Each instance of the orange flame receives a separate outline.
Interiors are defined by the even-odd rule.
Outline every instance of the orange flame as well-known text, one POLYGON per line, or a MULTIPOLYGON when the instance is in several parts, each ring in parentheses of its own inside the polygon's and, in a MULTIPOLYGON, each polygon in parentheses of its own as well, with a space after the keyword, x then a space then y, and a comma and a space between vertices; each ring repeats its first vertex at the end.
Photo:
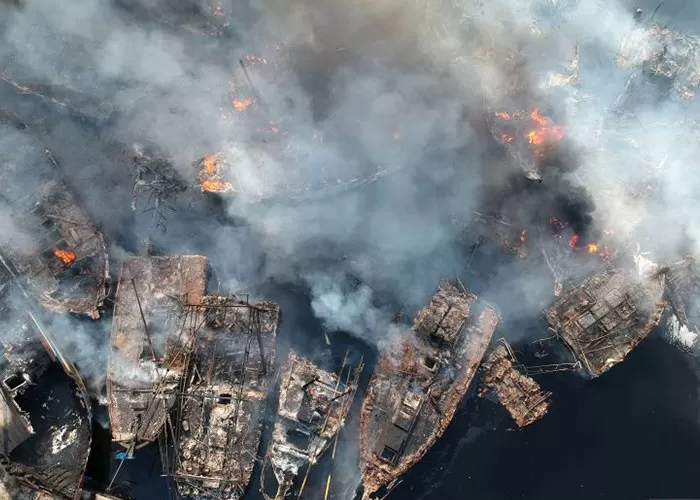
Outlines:
POLYGON ((586 248, 589 253, 597 253, 599 250, 600 249, 598 244, 593 242, 586 244, 586 248))
POLYGON ((245 98, 247 99, 233 99, 232 104, 235 110, 239 112, 243 112, 255 103, 255 99, 245 98))
POLYGON ((569 247, 573 249, 577 247, 576 246, 578 242, 579 237, 578 234, 574 233, 571 237, 569 241, 569 247))
POLYGON ((526 243, 527 236, 527 232, 526 230, 522 230, 520 234, 520 238, 521 242, 526 243))
POLYGON ((232 183, 225 181, 223 177, 223 169, 222 165, 223 155, 216 153, 205 157, 201 162, 201 169, 198 176, 201 186, 203 192, 223 193, 231 190, 233 187, 232 183))
MULTIPOLYGON (((536 156, 542 157, 544 153, 544 149, 563 139, 565 132, 564 127, 554 124, 550 118, 543 116, 538 108, 534 108, 531 112, 528 113, 517 111, 511 113, 505 112, 495 112, 494 117, 507 121, 514 120, 527 120, 533 123, 523 135, 523 136, 533 148, 536 156)), ((512 144, 514 141, 514 136, 507 134, 502 134, 500 137, 502 144, 512 144)))
POLYGON ((64 265, 68 265, 76 259, 76 253, 71 250, 62 250, 58 248, 54 250, 54 254, 64 265))

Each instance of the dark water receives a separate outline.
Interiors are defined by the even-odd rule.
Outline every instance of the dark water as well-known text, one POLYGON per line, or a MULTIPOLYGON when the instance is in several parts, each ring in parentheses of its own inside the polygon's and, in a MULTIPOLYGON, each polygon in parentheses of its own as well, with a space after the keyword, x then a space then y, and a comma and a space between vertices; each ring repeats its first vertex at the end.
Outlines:
MULTIPOLYGON (((543 419, 528 428, 517 430, 502 409, 489 401, 476 398, 472 392, 441 439, 419 464, 410 471, 390 495, 388 500, 419 499, 538 500, 587 499, 624 500, 700 498, 700 384, 697 360, 669 344, 658 331, 641 344, 625 361, 597 380, 586 380, 577 375, 550 375, 539 381, 555 392, 550 413, 543 419)), ((158 450, 155 446, 141 451, 136 459, 126 462, 116 482, 117 490, 136 500, 176 498, 170 486, 161 476, 158 450)), ((340 442, 350 447, 357 442, 357 403, 340 442)), ((312 476, 304 498, 322 498, 325 472, 312 476)), ((347 490, 339 486, 332 489, 331 498, 349 499, 347 490)), ((257 477, 245 498, 259 499, 257 477)), ((336 470, 333 477, 352 474, 346 470, 336 470)), ((342 462, 341 469, 352 468, 354 464, 342 462)))

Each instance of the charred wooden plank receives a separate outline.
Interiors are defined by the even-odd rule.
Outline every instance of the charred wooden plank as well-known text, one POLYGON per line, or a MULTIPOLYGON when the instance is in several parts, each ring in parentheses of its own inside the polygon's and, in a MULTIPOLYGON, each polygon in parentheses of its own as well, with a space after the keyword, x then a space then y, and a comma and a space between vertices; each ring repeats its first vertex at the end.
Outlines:
POLYGON ((421 459, 445 431, 468 388, 487 348, 499 320, 498 313, 486 305, 476 315, 472 309, 478 299, 473 293, 461 290, 447 282, 441 282, 430 302, 416 315, 412 329, 401 333, 396 350, 381 355, 362 404, 361 427, 361 466, 364 490, 363 498, 370 498, 389 485, 421 459))

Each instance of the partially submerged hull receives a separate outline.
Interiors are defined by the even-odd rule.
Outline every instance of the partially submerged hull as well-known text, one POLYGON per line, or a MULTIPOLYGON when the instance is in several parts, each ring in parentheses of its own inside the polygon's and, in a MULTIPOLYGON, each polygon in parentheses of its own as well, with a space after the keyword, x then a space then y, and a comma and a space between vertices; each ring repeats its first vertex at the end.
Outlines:
POLYGON ((545 416, 548 410, 551 393, 543 391, 536 382, 525 374, 513 356, 509 345, 504 341, 490 351, 482 365, 484 376, 483 382, 487 391, 492 392, 509 413, 518 427, 523 427, 531 424, 545 416))
POLYGON ((413 327, 402 334, 395 351, 383 353, 378 362, 362 405, 360 446, 362 478, 364 489, 363 498, 369 498, 384 488, 389 488, 394 481, 419 461, 445 431, 470 385, 499 321, 497 312, 486 305, 474 312, 477 296, 442 281, 428 305, 421 310, 414 320, 413 327))
MULTIPOLYGON (((331 445, 345 423, 346 417, 352 404, 363 365, 354 368, 344 363, 338 373, 332 373, 324 370, 292 351, 282 371, 280 386, 279 406, 270 446, 265 460, 271 467, 277 482, 277 490, 274 496, 274 500, 281 500, 289 495, 294 482, 300 472, 313 466, 331 445)), ((263 485, 263 494, 267 499, 272 498, 267 494, 263 485)))
POLYGON ((111 336, 111 350, 107 378, 107 392, 112 439, 130 449, 154 441, 160 435, 177 395, 190 359, 192 339, 187 337, 182 317, 185 304, 199 304, 206 290, 207 259, 201 256, 180 256, 150 257, 130 257, 124 260, 117 289, 111 336))
POLYGON ((11 216, 7 222, 7 229, 0 240, 0 250, 15 273, 24 277, 40 303, 54 312, 83 314, 96 319, 107 294, 108 260, 104 238, 78 203, 73 193, 62 180, 50 154, 20 123, 3 120, 0 115, 0 128, 3 134, 2 143, 7 142, 0 164, 5 181, 0 187, 0 203, 11 216))
POLYGON ((232 296, 205 296, 198 305, 190 306, 185 317, 188 333, 194 340, 193 362, 188 372, 177 408, 174 433, 175 457, 167 472, 174 477, 180 497, 190 500, 212 498, 236 500, 242 497, 248 487, 260 443, 263 417, 269 384, 274 372, 276 335, 279 321, 279 305, 268 301, 253 302, 232 296))
POLYGON ((77 500, 81 498, 81 491, 92 437, 90 402, 82 384, 73 371, 67 373, 62 370, 65 365, 57 363, 42 345, 42 335, 24 311, 3 309, 3 316, 6 320, 5 336, 0 341, 1 352, 0 362, 0 466, 17 484, 14 490, 24 495, 22 487, 50 493, 53 497, 65 500, 77 500))
POLYGON ((660 272, 645 278, 625 269, 611 269, 599 273, 569 290, 545 312, 547 321, 555 333, 569 348, 585 369, 594 377, 601 375, 619 362, 658 325, 665 306, 663 299, 665 275, 660 272))

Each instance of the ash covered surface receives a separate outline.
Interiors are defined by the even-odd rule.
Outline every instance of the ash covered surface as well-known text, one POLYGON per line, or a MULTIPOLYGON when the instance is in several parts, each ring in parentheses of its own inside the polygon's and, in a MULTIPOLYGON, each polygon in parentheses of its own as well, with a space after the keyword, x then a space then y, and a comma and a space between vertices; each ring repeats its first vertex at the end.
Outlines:
POLYGON ((275 371, 275 349, 280 310, 277 304, 267 301, 253 301, 232 296, 204 296, 199 303, 189 307, 185 320, 188 335, 194 339, 194 366, 190 368, 178 401, 177 419, 173 436, 176 453, 173 464, 166 464, 166 470, 173 475, 181 498, 212 498, 240 499, 248 488, 259 447, 268 388, 275 371))

